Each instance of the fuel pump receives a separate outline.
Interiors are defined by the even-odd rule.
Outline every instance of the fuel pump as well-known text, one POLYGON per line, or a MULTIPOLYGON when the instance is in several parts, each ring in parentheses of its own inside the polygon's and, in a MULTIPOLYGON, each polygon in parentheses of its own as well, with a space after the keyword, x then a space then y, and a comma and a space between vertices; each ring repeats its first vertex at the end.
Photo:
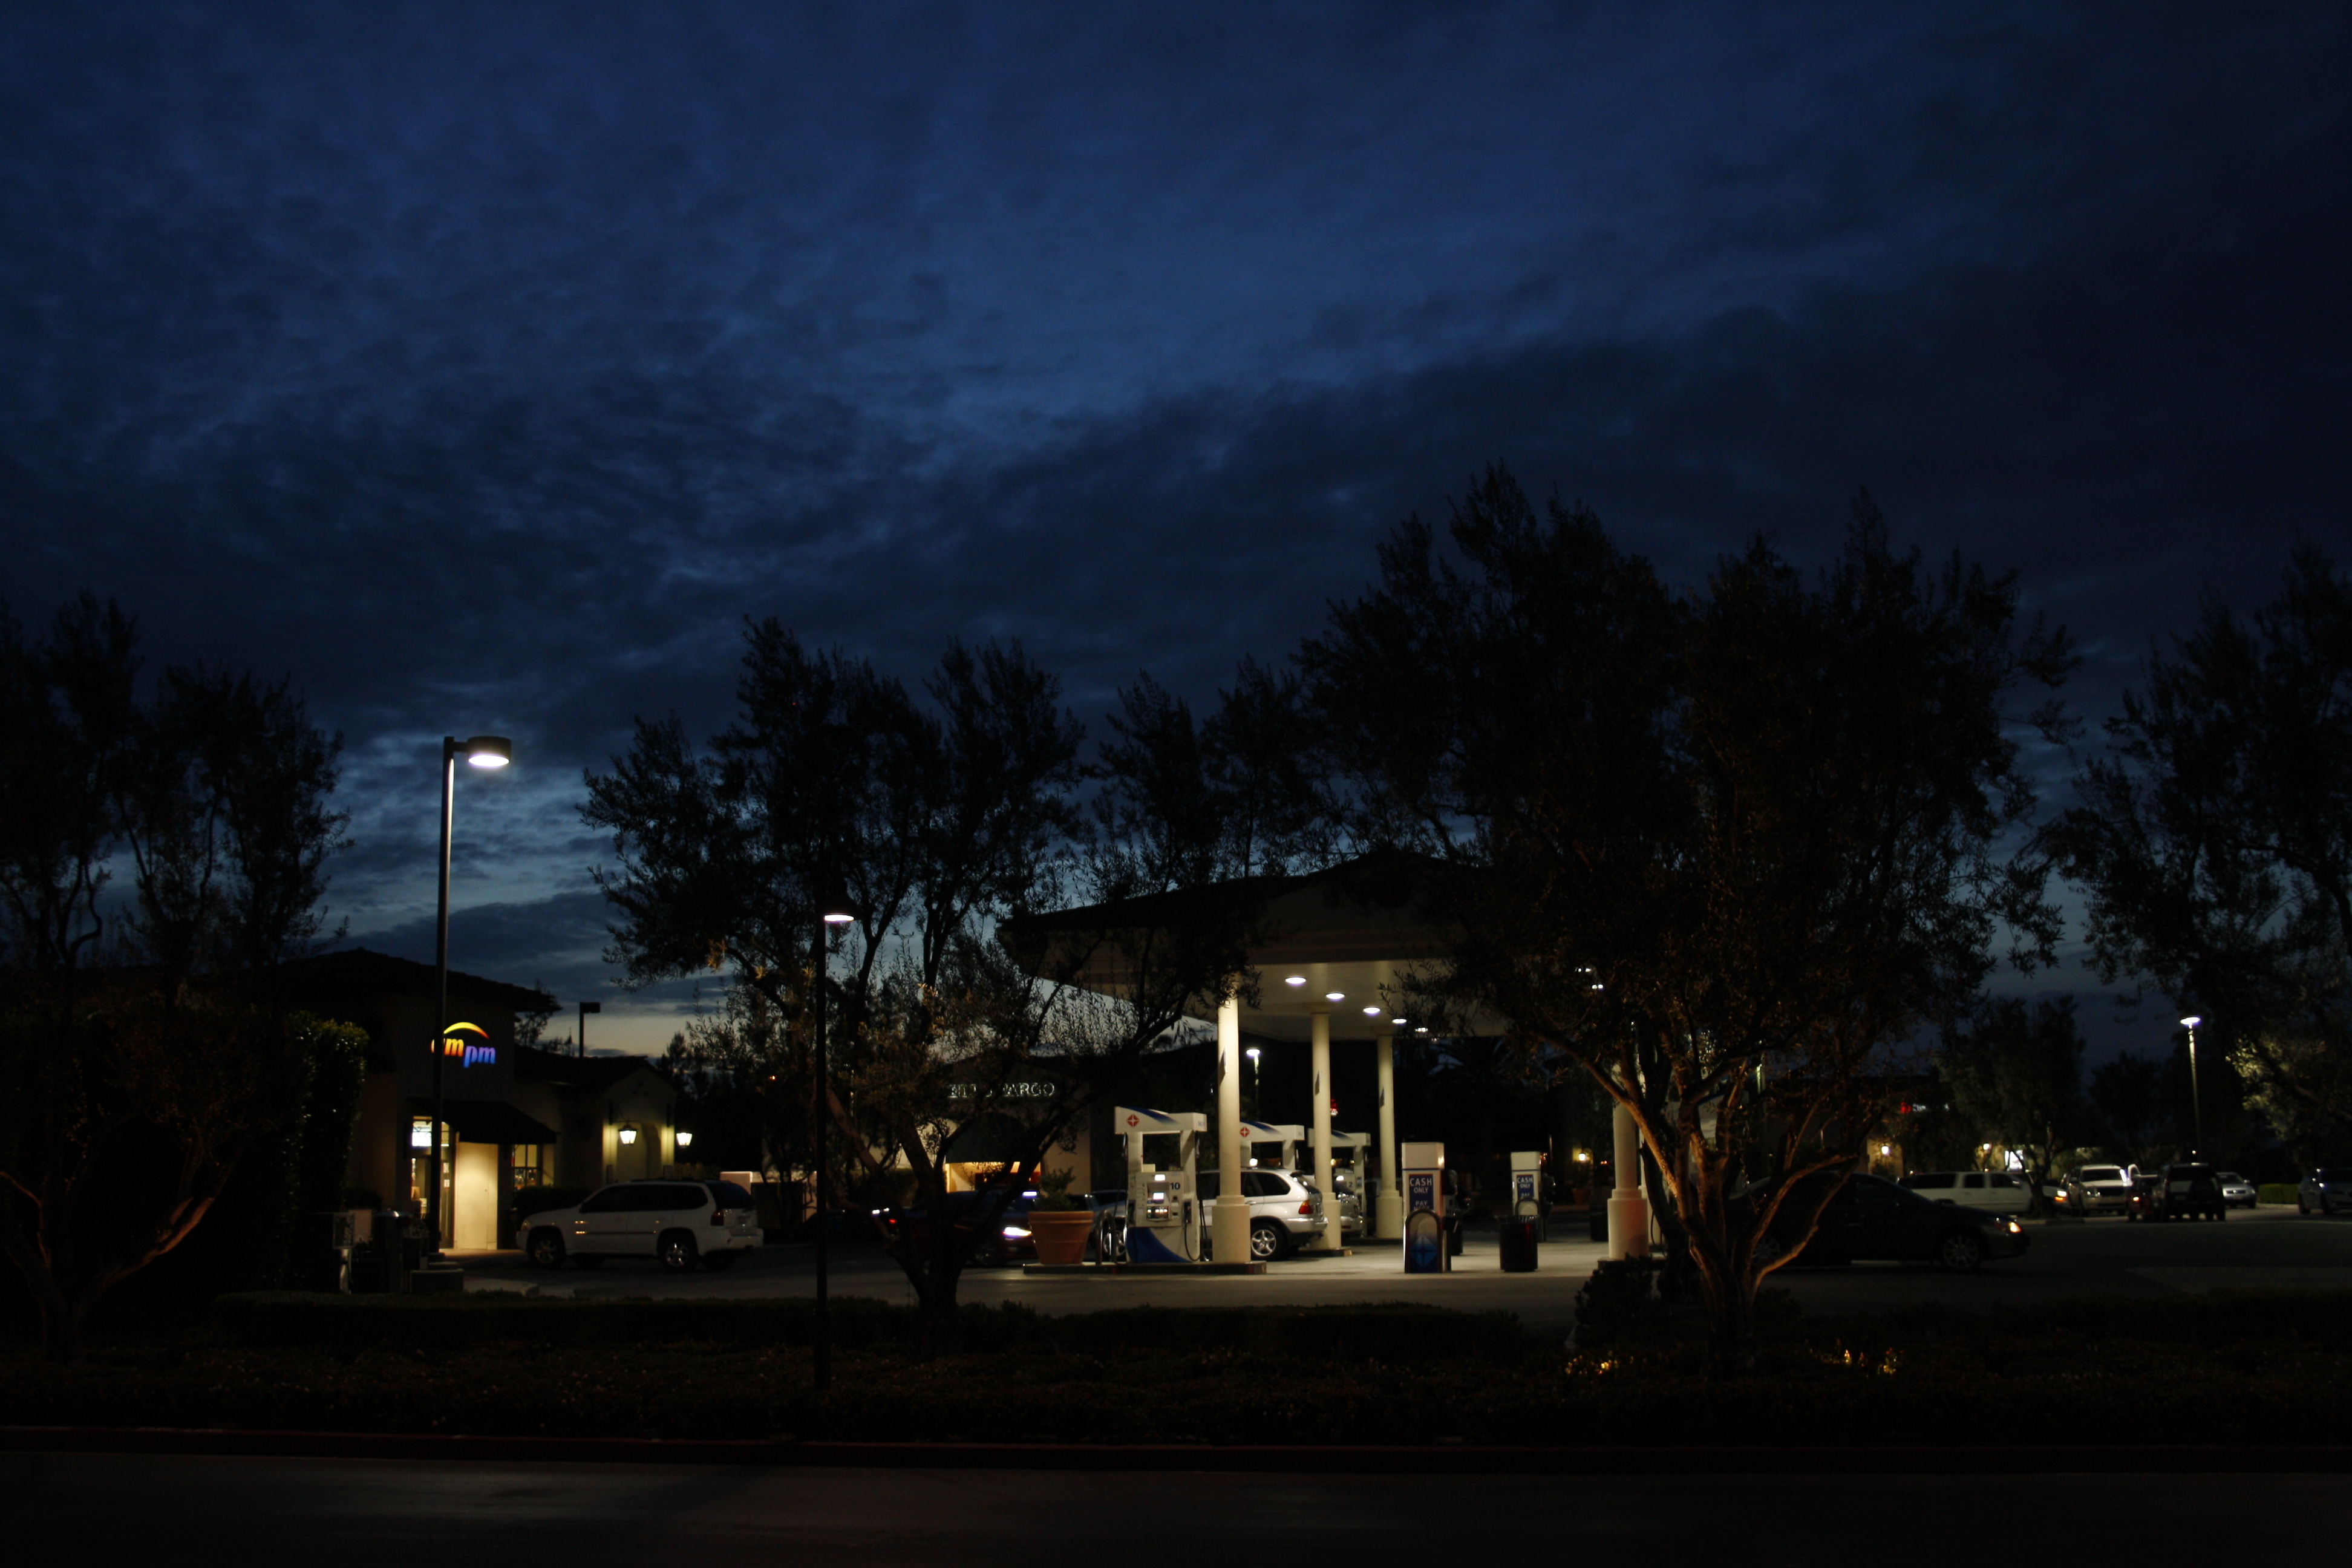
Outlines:
POLYGON ((1202 1216, 1198 1200, 1197 1162, 1199 1141, 1207 1130, 1207 1115, 1197 1112, 1164 1112, 1146 1108, 1118 1107, 1113 1117, 1126 1142, 1129 1202, 1126 1244, 1129 1260, 1139 1263, 1196 1263, 1202 1253, 1202 1216))
POLYGON ((1515 1151, 1509 1154, 1512 1191, 1512 1216, 1535 1219, 1536 1223, 1538 1240, 1548 1240, 1549 1203, 1543 1191, 1544 1174, 1543 1169, 1544 1158, 1540 1152, 1515 1151))
POLYGON ((1331 1137, 1335 1168, 1330 1174, 1330 1191, 1339 1205, 1342 1216, 1353 1215, 1355 1229, 1365 1230, 1371 1208, 1371 1186, 1369 1167, 1375 1139, 1369 1133, 1334 1131, 1331 1137))
POLYGON ((1254 1166, 1302 1171, 1301 1160, 1306 1159, 1306 1130, 1301 1124, 1273 1124, 1245 1120, 1241 1125, 1245 1157, 1254 1166))

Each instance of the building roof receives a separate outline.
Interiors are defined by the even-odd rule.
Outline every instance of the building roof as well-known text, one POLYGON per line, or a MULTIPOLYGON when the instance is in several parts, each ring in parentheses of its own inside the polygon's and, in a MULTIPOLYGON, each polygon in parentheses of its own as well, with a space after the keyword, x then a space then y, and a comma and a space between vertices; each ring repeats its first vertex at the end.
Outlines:
MULTIPOLYGON (((299 992, 362 993, 433 995, 436 983, 436 966, 353 947, 296 961, 282 967, 290 987, 299 992)), ((548 1012, 558 1006, 555 998, 540 989, 499 982, 452 969, 448 973, 450 995, 498 1005, 518 1013, 548 1012)))
POLYGON ((665 1078, 654 1061, 645 1057, 594 1055, 583 1057, 536 1047, 521 1047, 515 1053, 515 1075, 518 1081, 548 1083, 562 1088, 596 1092, 607 1089, 641 1069, 665 1078))

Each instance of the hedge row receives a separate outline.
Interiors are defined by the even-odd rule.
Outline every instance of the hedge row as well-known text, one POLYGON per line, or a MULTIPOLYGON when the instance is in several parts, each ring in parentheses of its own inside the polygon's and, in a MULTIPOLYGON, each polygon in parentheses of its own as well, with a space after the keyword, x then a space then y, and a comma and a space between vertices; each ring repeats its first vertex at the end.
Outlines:
POLYGON ((877 1337, 837 1354, 831 1392, 813 1389, 807 1351, 787 1343, 725 1343, 717 1333, 803 1322, 810 1302, 559 1302, 241 1298, 222 1307, 244 1343, 212 1336, 105 1350, 80 1369, 51 1368, 26 1350, 0 1362, 0 1423, 532 1434, 1177 1442, 1759 1443, 1999 1441, 2026 1412, 2040 1431, 2118 1442, 2336 1442, 2352 1389, 2352 1350, 2337 1331, 2352 1303, 2347 1292, 2263 1292, 2225 1298, 2067 1303, 2021 1311, 1785 1320, 1764 1332, 1755 1377, 1710 1386, 1695 1320, 1679 1313, 1656 1342, 1577 1354, 1531 1337, 1515 1360, 1452 1353, 1502 1328, 1490 1320, 1424 1308, 1141 1310, 1056 1320, 1003 1311, 985 1320, 1013 1336, 1005 1349, 922 1362, 880 1337, 911 1326, 906 1309, 845 1300, 840 1319, 877 1337), (448 1349, 377 1342, 355 1352, 287 1343, 279 1335, 399 1329, 418 1339, 486 1329, 573 1333, 586 1322, 706 1331, 700 1340, 650 1339, 618 1355, 507 1337, 448 1349), (1418 1353, 1450 1347, 1418 1365, 1363 1352, 1418 1353))
MULTIPOLYGON (((404 1297, 255 1292, 222 1296, 215 1302, 214 1322, 226 1342, 248 1348, 302 1347, 352 1352, 382 1346, 454 1351, 505 1342, 562 1347, 628 1344, 807 1345, 814 1339, 814 1302, 806 1299, 555 1300, 500 1293, 404 1297)), ((1032 1342, 1047 1351, 1110 1352, 1145 1345, 1168 1353, 1240 1352, 1317 1363, 1375 1361, 1401 1364, 1455 1359, 1513 1361, 1530 1349, 1529 1337, 1511 1314, 1469 1313, 1405 1303, 1303 1308, 1133 1308, 1046 1319, 1020 1304, 960 1306, 960 1335, 966 1352, 989 1352, 1032 1342)), ((864 1297, 834 1298, 829 1313, 832 1341, 845 1350, 915 1343, 922 1326, 916 1309, 864 1297)))
POLYGON ((2262 1184, 2257 1190, 2258 1204, 2264 1205, 2291 1205, 2298 1203, 2299 1188, 2296 1184, 2262 1184))

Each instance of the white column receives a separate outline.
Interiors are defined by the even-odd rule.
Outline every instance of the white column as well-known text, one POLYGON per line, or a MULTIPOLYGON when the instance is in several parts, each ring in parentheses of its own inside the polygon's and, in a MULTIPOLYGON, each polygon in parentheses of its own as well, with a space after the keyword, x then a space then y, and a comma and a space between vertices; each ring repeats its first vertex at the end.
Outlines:
POLYGON ((1649 1249, 1649 1207, 1639 1191, 1640 1168, 1638 1141, 1633 1119, 1624 1106, 1617 1105, 1612 1113, 1613 1152, 1612 1191, 1607 1205, 1609 1258, 1613 1260, 1647 1257, 1649 1249))
POLYGON ((1248 1162, 1242 1127, 1241 1072, 1244 1061, 1241 1052, 1238 1000, 1229 994, 1220 1005, 1217 1020, 1219 1195, 1213 1205, 1210 1235, 1215 1260, 1222 1264, 1249 1261, 1250 1210, 1241 1188, 1241 1173, 1248 1162))
POLYGON ((1309 1251, 1335 1253, 1343 1249, 1344 1236, 1334 1183, 1331 1110, 1331 1067, 1330 1008, 1325 1004, 1310 1009, 1313 1112, 1311 1123, 1312 1180, 1325 1199, 1326 1229, 1309 1251))
POLYGON ((1394 1100, 1394 1027, 1392 1024, 1377 1040, 1376 1054, 1379 1110, 1380 1177, 1373 1218, 1377 1237, 1385 1241, 1400 1240, 1404 1219, 1398 1160, 1394 1100))

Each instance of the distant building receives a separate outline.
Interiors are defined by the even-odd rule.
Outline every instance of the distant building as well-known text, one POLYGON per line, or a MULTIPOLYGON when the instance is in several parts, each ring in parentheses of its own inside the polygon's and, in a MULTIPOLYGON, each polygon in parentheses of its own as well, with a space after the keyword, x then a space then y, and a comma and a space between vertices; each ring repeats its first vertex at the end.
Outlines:
MULTIPOLYGON (((450 1021, 474 1024, 485 1033, 460 1055, 443 1058, 445 1236, 450 1247, 470 1249, 511 1245, 510 1196, 520 1188, 541 1185, 593 1186, 610 1181, 676 1173, 675 1086, 642 1058, 602 1056, 581 1058, 516 1044, 516 1017, 552 1011, 555 1000, 541 991, 452 971, 448 975, 450 1021)), ((430 1163, 435 983, 435 967, 356 948, 323 955, 292 966, 288 993, 290 1005, 362 1026, 370 1036, 369 1066, 345 1180, 408 1212, 419 1212, 430 1163)))

